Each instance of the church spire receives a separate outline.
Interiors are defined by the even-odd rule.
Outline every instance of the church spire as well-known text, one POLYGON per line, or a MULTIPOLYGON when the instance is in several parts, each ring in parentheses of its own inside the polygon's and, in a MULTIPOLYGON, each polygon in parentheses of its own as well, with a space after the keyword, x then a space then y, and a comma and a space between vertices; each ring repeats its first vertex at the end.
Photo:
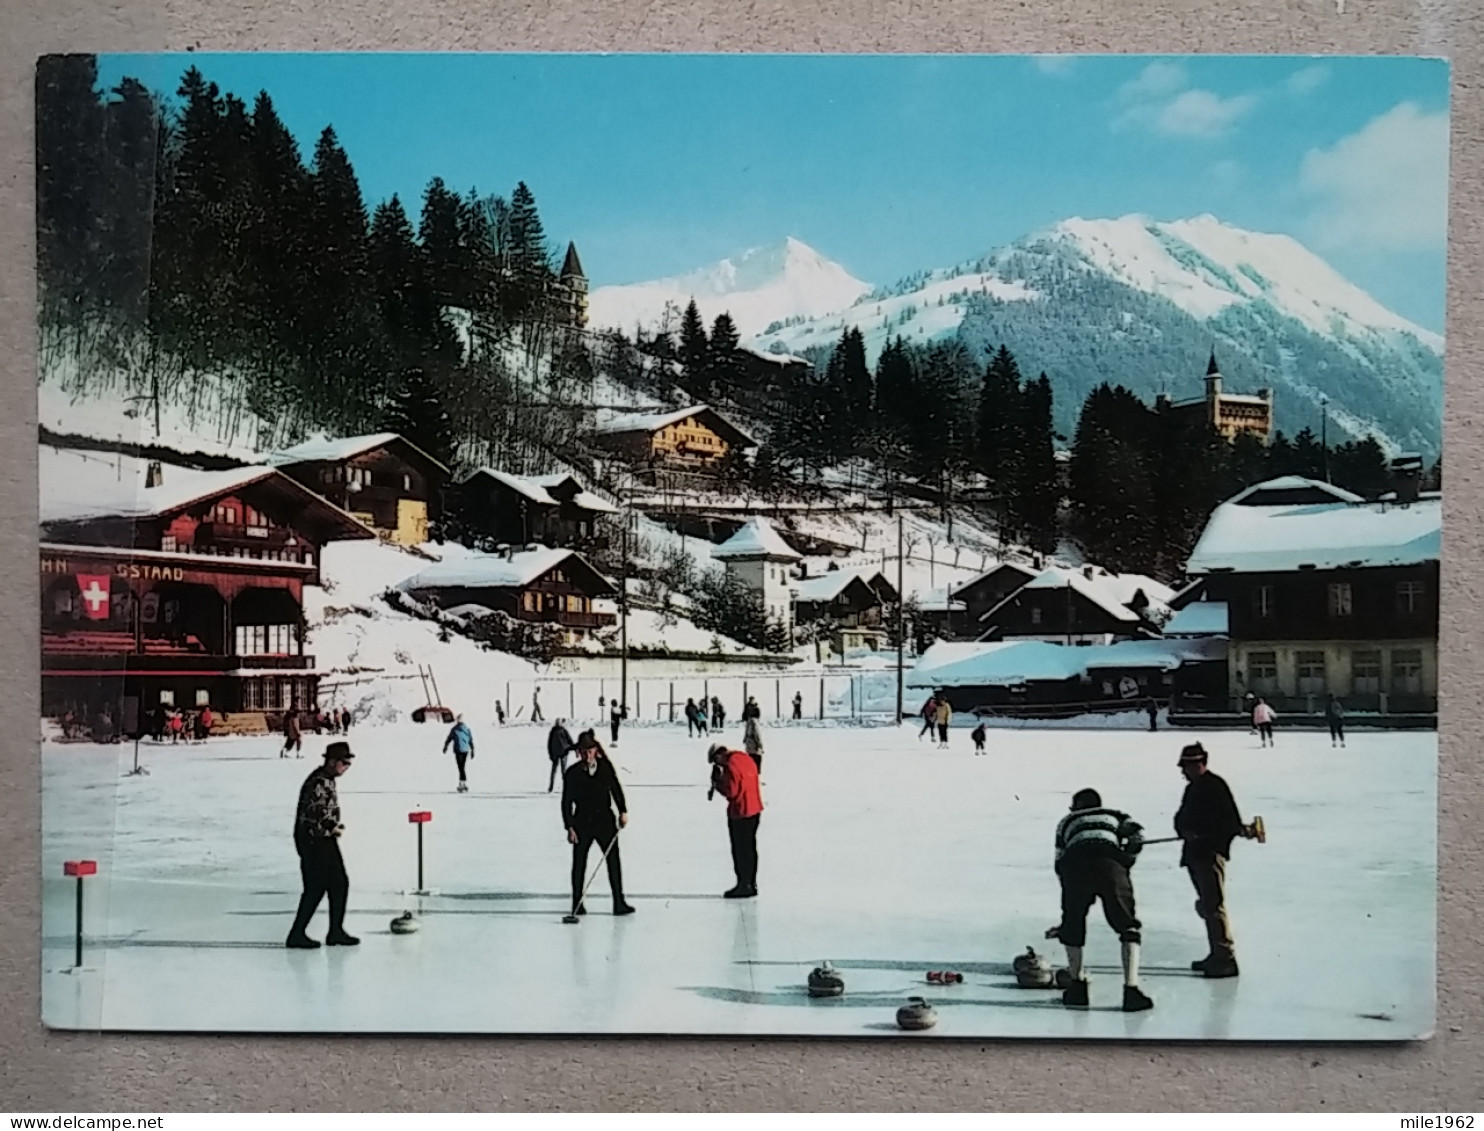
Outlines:
POLYGON ((1219 375, 1220 371, 1216 360, 1213 347, 1211 351, 1210 357, 1206 374, 1209 377, 1215 375, 1219 375))

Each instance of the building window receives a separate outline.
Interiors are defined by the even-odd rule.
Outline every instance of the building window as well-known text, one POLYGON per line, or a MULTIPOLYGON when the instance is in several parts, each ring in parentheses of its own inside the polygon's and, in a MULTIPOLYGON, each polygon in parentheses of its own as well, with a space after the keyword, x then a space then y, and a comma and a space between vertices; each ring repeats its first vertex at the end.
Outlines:
POLYGON ((198 708, 208 706, 210 702, 210 691, 206 688, 198 688, 195 692, 195 704, 198 708))
POLYGON ((1353 597, 1351 584, 1343 582, 1328 584, 1328 609, 1330 617, 1345 617, 1353 614, 1353 597))
POLYGON ((1393 693, 1410 694, 1422 694, 1422 654, 1420 649, 1398 649, 1391 652, 1391 689, 1393 693))
POLYGON ((177 549, 177 541, 175 535, 167 533, 162 535, 160 549, 164 552, 175 552, 177 549))
POLYGON ((175 702, 173 689, 162 689, 159 693, 159 701, 162 706, 173 707, 175 702))
POLYGON ((1397 613, 1405 615, 1421 612, 1425 587, 1424 582, 1417 580, 1404 580, 1396 583, 1396 603, 1397 613))
POLYGON ((1298 651, 1295 655, 1299 695, 1322 694, 1326 689, 1326 674, 1325 653, 1321 651, 1298 651))
POLYGON ((244 710, 262 710, 261 682, 254 679, 247 679, 242 682, 242 706, 244 710))
POLYGON ((1272 651, 1255 651, 1248 654, 1247 662, 1248 666, 1249 686, 1253 692, 1268 695, 1276 694, 1279 688, 1276 653, 1272 651))
POLYGON ((1257 617, 1262 618, 1272 618, 1275 614, 1276 604, 1274 586, 1270 585, 1258 585, 1254 591, 1254 610, 1257 617))
POLYGON ((334 482, 335 476, 335 469, 327 466, 320 469, 319 477, 321 482, 327 484, 334 482))
POLYGON ((402 482, 403 490, 410 492, 412 488, 412 482, 410 474, 404 473, 402 477, 402 482))
POLYGON ((1352 653, 1351 663, 1352 671, 1352 692, 1358 695, 1377 695, 1381 689, 1381 653, 1376 650, 1357 650, 1352 653))
POLYGON ((294 626, 287 624, 268 625, 238 625, 235 629, 236 654, 240 656, 257 655, 288 655, 294 652, 294 626))

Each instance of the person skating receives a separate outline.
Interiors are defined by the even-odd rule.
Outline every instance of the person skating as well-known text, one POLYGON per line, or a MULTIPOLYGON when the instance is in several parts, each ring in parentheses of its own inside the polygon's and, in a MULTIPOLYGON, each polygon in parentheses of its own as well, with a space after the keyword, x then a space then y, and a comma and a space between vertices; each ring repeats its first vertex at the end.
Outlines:
POLYGON ((759 721, 761 713, 760 708, 755 697, 748 697, 743 709, 742 718, 744 722, 750 719, 759 721))
POLYGON ((1234 838, 1249 835, 1227 782, 1208 769, 1208 754, 1199 743, 1184 746, 1177 763, 1188 783, 1174 819, 1175 832, 1183 841, 1180 864, 1187 869, 1197 895, 1196 910, 1206 926, 1209 948, 1208 957, 1193 962, 1191 967, 1209 978, 1233 977, 1239 975, 1225 899, 1225 870, 1234 838))
POLYGON ((755 762, 760 774, 764 749, 759 720, 755 717, 750 717, 744 723, 744 750, 755 762))
POLYGON ((949 744, 948 739, 949 727, 952 716, 951 702, 945 697, 939 699, 936 706, 935 719, 939 742, 939 748, 947 749, 949 744))
POLYGON ((697 706, 697 724, 700 734, 704 737, 708 732, 709 723, 706 702, 704 696, 701 701, 697 706))
POLYGON ((723 729, 725 717, 725 710, 719 698, 713 696, 711 699, 711 712, 710 716, 712 729, 714 731, 719 732, 723 729))
POLYGON ((981 721, 971 733, 971 738, 975 748, 975 754, 980 755, 984 754, 987 735, 985 724, 981 721))
POLYGON ((284 945, 292 949, 314 949, 322 945, 307 935, 307 928, 322 899, 329 897, 329 928, 325 940, 326 945, 355 946, 360 941, 344 929, 349 883, 338 841, 344 831, 335 783, 350 767, 354 755, 346 741, 335 741, 326 746, 323 764, 306 778, 299 795, 294 831, 294 844, 299 857, 303 889, 295 919, 284 945))
POLYGON ((617 916, 632 914, 635 910, 624 898, 619 846, 616 842, 619 829, 627 826, 628 818, 624 794, 613 765, 591 733, 585 731, 579 738, 577 747, 580 760, 563 773, 562 818, 568 841, 573 847, 571 878, 573 914, 582 915, 587 912, 581 901, 589 851, 594 843, 607 853, 606 864, 613 901, 613 913, 617 916), (612 810, 616 806, 618 813, 616 821, 612 810))
POLYGON ((796 691, 792 701, 792 720, 802 720, 802 696, 801 692, 796 691))
POLYGON ((349 709, 344 707, 341 712, 341 716, 342 732, 347 735, 352 726, 353 717, 349 709))
POLYGON ((1338 745, 1343 748, 1345 744, 1344 723, 1345 713, 1343 705, 1337 696, 1331 692, 1326 708, 1326 719, 1328 724, 1332 746, 1338 745))
POLYGON ((495 707, 497 718, 497 725, 504 726, 506 722, 506 716, 502 701, 497 699, 495 702, 495 707))
POLYGON ((1106 920, 1120 938, 1124 984, 1122 1009, 1128 1013, 1151 1009, 1154 1003, 1139 987, 1138 976, 1141 924, 1137 918, 1130 871, 1143 844, 1142 827, 1120 811, 1104 808, 1098 791, 1083 788, 1073 796, 1070 812, 1058 823, 1055 836, 1055 869, 1061 884, 1062 919, 1053 933, 1066 948, 1070 984, 1063 993, 1064 1006, 1086 1009, 1090 997, 1083 962, 1088 912, 1095 901, 1101 901, 1106 920))
POLYGON ((627 715, 626 707, 620 703, 616 698, 611 701, 609 720, 610 726, 611 745, 617 746, 619 739, 621 722, 627 715))
POLYGON ((936 696, 930 696, 921 709, 921 716, 923 720, 923 725, 918 737, 920 742, 922 737, 932 735, 936 727, 937 701, 936 696))
POLYGON ((699 712, 693 698, 688 698, 684 708, 684 713, 687 723, 687 738, 693 737, 697 733, 699 712))
POLYGON ((1252 718, 1253 725, 1259 736, 1263 747, 1274 746, 1273 724, 1276 714, 1272 707, 1266 703, 1265 699, 1258 697, 1253 709, 1252 718))
POLYGON ((1243 711, 1249 721, 1249 734, 1255 736, 1258 734, 1257 725, 1254 718, 1254 711, 1256 704, 1256 696, 1250 691, 1244 695, 1243 702, 1243 711))
POLYGON ((713 766, 713 790, 722 794, 727 800, 728 831, 736 885, 724 893, 724 898, 754 898, 757 894, 757 871, 758 867, 757 832, 763 807, 757 765, 746 752, 728 750, 723 744, 715 744, 709 750, 708 757, 713 766))
POLYGON ((1158 728, 1157 724, 1158 720, 1158 702, 1151 696, 1146 702, 1145 709, 1149 723, 1149 731, 1152 733, 1157 732, 1158 728))
POLYGON ((544 722, 544 717, 542 713, 539 698, 539 687, 533 688, 532 703, 532 714, 531 718, 533 722, 544 722))
POLYGON ((283 727, 285 738, 285 743, 281 752, 280 757, 287 757, 290 750, 294 750, 297 757, 302 758, 302 735, 300 715, 297 705, 291 705, 283 718, 283 727))
POLYGON ((453 750, 459 777, 457 792, 467 792, 468 788, 466 776, 466 760, 474 758, 475 746, 471 730, 464 721, 462 714, 459 714, 444 743, 443 752, 447 753, 451 746, 453 750))
POLYGON ((554 784, 559 771, 564 775, 567 769, 566 760, 568 755, 576 750, 576 746, 562 719, 556 719, 548 735, 548 754, 551 765, 548 789, 549 793, 554 791, 554 784))

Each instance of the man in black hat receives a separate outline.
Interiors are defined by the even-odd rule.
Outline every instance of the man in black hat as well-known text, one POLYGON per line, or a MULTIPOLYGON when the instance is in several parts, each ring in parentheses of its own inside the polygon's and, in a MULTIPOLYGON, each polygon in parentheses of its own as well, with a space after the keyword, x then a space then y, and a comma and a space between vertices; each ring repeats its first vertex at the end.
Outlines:
POLYGON ((1122 1010, 1129 1013, 1152 1009, 1153 1001, 1139 988, 1138 979, 1141 922, 1137 919, 1130 870, 1143 846, 1142 827, 1123 812, 1103 807, 1098 791, 1084 788, 1073 796, 1069 812, 1058 824, 1055 835, 1055 869, 1061 884, 1062 921, 1049 933, 1065 945, 1071 982, 1063 994, 1063 1005, 1074 1008, 1089 1007, 1088 983, 1083 965, 1088 913, 1095 901, 1101 901, 1106 920, 1119 935, 1124 979, 1122 1010))
POLYGON ((615 769, 591 731, 584 731, 579 737, 577 749, 580 760, 563 774, 562 816, 569 843, 573 845, 571 876, 573 915, 587 914, 582 902, 587 860, 591 846, 596 843, 604 850, 615 916, 631 915, 635 910, 624 898, 619 847, 616 842, 619 829, 628 823, 625 797, 615 769), (619 813, 616 821, 612 810, 615 804, 619 813))
POLYGON ((1177 763, 1188 783, 1174 821, 1175 833, 1184 840, 1180 864, 1187 869, 1198 897, 1195 908, 1205 924, 1210 948, 1208 957, 1192 962, 1192 968, 1208 978, 1227 978, 1239 975, 1224 895, 1226 865, 1234 837, 1250 835, 1227 783, 1208 769, 1208 754, 1198 742, 1184 747, 1177 763))
POLYGON ((346 741, 335 741, 326 746, 323 764, 308 776, 300 791, 294 833, 294 843, 299 856, 303 890, 294 922, 285 945, 293 949, 315 949, 321 944, 307 936, 306 929, 322 899, 328 894, 330 923, 325 945, 355 946, 360 940, 346 933, 344 926, 349 883, 339 846, 339 838, 343 832, 335 780, 348 769, 354 756, 346 741))

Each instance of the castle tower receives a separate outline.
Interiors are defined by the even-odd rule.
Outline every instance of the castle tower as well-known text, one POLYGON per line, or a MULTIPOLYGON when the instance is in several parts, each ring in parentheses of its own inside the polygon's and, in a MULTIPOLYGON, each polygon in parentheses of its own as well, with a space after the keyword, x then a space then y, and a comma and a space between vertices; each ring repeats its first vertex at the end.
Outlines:
POLYGON ((588 283, 575 247, 575 243, 570 241, 558 280, 567 300, 569 322, 579 329, 586 327, 588 314, 588 283))
POLYGON ((1205 378, 1205 397, 1208 405, 1209 417, 1213 426, 1218 424, 1218 406, 1221 398, 1222 388, 1222 377, 1212 348, 1205 378))

